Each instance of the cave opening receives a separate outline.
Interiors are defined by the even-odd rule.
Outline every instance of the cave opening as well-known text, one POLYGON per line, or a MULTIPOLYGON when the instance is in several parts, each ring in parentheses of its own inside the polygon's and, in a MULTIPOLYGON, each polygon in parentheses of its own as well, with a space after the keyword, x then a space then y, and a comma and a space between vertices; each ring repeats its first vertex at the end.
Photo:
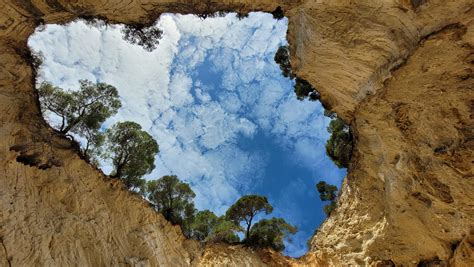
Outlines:
MULTIPOLYGON (((286 46, 287 19, 267 13, 253 12, 245 16, 233 13, 223 13, 219 16, 205 18, 192 15, 163 14, 155 24, 162 32, 160 42, 152 49, 146 49, 123 39, 123 25, 110 25, 97 21, 77 20, 65 25, 48 25, 39 29, 28 39, 31 50, 42 53, 43 61, 39 66, 37 82, 48 81, 61 88, 76 89, 80 79, 105 82, 117 88, 122 105, 117 114, 105 121, 100 128, 104 130, 121 121, 135 121, 156 139, 160 147, 160 152, 155 159, 156 168, 145 178, 154 179, 171 174, 188 183, 196 194, 194 201, 198 210, 208 209, 221 216, 241 195, 254 194, 267 196, 274 209, 272 216, 281 217, 298 228, 292 242, 286 241, 284 254, 295 257, 303 255, 307 250, 306 242, 326 217, 323 206, 315 186, 320 180, 340 186, 347 170, 338 166, 326 155, 325 146, 330 136, 327 130, 330 120, 320 102, 297 98, 294 91, 295 79, 282 75, 282 68, 273 60, 279 47, 286 46)), ((98 162, 106 175, 113 170, 109 161, 98 162)), ((58 117, 48 116, 46 120, 53 126, 58 123, 58 117)))

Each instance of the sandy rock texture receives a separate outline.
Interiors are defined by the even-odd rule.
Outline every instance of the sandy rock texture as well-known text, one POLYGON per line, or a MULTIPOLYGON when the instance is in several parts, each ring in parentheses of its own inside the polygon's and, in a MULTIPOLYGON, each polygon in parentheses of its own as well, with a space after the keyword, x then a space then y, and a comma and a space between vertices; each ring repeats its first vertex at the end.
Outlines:
POLYGON ((470 0, 443 1, 439 0, 275 0, 223 0, 142 1, 136 0, 0 0, 0 147, 0 266, 186 266, 190 265, 281 266, 289 265, 312 266, 345 266, 349 265, 398 266, 474 266, 474 182, 473 178, 474 106, 473 76, 474 52, 474 2, 470 0), (73 144, 53 132, 41 117, 34 87, 34 74, 26 41, 38 25, 44 23, 65 23, 80 17, 98 17, 114 23, 152 23, 162 12, 197 13, 221 10, 242 12, 275 10, 280 5, 289 19, 289 40, 294 72, 314 85, 320 91, 323 103, 350 123, 355 137, 354 154, 335 214, 323 224, 312 242, 311 252, 300 259, 290 259, 270 251, 253 251, 239 247, 214 246, 206 248, 184 238, 178 227, 173 227, 136 196, 122 189, 120 182, 109 179, 79 157, 73 144))

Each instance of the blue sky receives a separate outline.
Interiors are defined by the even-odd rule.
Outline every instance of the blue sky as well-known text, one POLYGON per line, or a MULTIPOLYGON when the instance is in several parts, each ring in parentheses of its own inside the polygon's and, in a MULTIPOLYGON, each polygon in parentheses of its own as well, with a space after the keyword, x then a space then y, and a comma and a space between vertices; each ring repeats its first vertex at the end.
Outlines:
MULTIPOLYGON (((95 28, 78 21, 64 26, 50 25, 30 38, 29 44, 34 50, 42 52, 46 58, 40 73, 40 80, 47 80, 60 87, 73 89, 78 87, 78 79, 96 80, 112 84, 118 89, 123 105, 118 114, 105 122, 105 128, 118 121, 131 120, 140 123, 159 143, 161 152, 156 159, 156 169, 147 178, 154 179, 170 173, 191 184, 196 194, 195 204, 200 209, 210 209, 220 215, 241 196, 247 194, 259 194, 267 196, 275 209, 273 216, 281 216, 299 228, 299 232, 287 246, 285 254, 300 257, 306 250, 306 241, 325 217, 314 185, 321 180, 340 185, 346 170, 337 168, 325 154, 324 145, 329 136, 326 130, 330 120, 324 116, 320 102, 298 101, 293 92, 293 81, 283 77, 273 58, 278 47, 286 43, 287 20, 274 20, 270 14, 252 13, 248 18, 239 21, 232 13, 225 17, 202 20, 194 16, 164 14, 156 24, 165 31, 157 50, 150 52, 122 40, 119 25, 95 28)), ((102 166, 105 172, 110 171, 110 164, 103 161, 102 166)), ((50 115, 49 122, 54 125, 56 119, 50 115)))

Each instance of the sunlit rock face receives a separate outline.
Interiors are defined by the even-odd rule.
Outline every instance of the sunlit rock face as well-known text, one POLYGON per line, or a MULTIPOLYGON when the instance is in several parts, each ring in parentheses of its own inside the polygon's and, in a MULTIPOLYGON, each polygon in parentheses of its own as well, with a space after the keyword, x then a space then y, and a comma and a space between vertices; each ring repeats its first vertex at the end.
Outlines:
MULTIPOLYGON (((220 215, 243 194, 259 194, 268 196, 275 209, 273 216, 280 216, 298 227, 298 234, 287 245, 286 254, 299 257, 307 251, 306 242, 325 217, 315 186, 321 179, 339 185, 346 171, 338 168, 326 155, 324 146, 329 134, 326 129, 330 119, 324 116, 323 108, 319 102, 297 100, 293 91, 293 81, 282 76, 280 69, 273 59, 278 47, 286 44, 287 19, 275 20, 269 13, 250 13, 247 18, 238 19, 234 13, 221 17, 204 19, 191 15, 162 15, 156 26, 163 30, 163 36, 157 49, 151 52, 122 40, 121 25, 93 26, 82 20, 66 25, 49 25, 28 39, 31 49, 42 53, 45 59, 40 69, 38 82, 45 80, 63 88, 77 88, 79 78, 105 82, 117 87, 124 107, 102 127, 107 128, 115 122, 129 120, 138 122, 159 142, 161 152, 156 159, 156 169, 147 179, 156 179, 164 175, 174 174, 191 185, 197 195, 196 204, 198 209, 209 209, 220 215)), ((47 118, 51 125, 57 124, 53 113, 47 118)), ((109 162, 101 162, 105 172, 110 170, 109 162)))
MULTIPOLYGON (((289 20, 288 37, 294 71, 319 89, 324 103, 351 122, 356 141, 353 158, 336 213, 322 225, 308 255, 299 261, 291 261, 276 254, 261 254, 243 249, 222 247, 202 249, 182 239, 179 233, 128 193, 117 188, 79 158, 67 142, 51 133, 40 117, 33 86, 33 73, 28 63, 26 41, 41 20, 47 23, 68 22, 82 15, 97 15, 118 23, 150 23, 161 12, 198 12, 206 8, 205 2, 149 3, 134 1, 84 1, 69 3, 57 1, 7 1, 1 10, 0 47, 0 104, 0 160, 1 242, 0 257, 1 265, 102 265, 245 264, 256 266, 294 263, 329 265, 397 264, 410 265, 438 263, 450 263, 462 266, 472 266, 469 230, 473 226, 472 195, 472 148, 471 139, 472 59, 472 1, 366 1, 362 3, 339 1, 289 1, 280 4, 289 20), (18 156, 28 159, 29 166, 17 161, 18 156), (44 170, 36 167, 44 165, 52 167, 44 170)), ((211 6, 244 12, 252 10, 274 11, 279 3, 275 1, 244 1, 223 1, 211 6)))

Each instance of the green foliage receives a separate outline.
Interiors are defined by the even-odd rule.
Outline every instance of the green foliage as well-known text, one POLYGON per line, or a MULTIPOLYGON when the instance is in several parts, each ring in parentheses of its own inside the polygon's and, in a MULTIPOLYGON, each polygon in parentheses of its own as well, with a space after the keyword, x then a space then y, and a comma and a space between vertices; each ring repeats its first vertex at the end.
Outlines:
POLYGON ((290 56, 289 47, 287 46, 280 46, 277 51, 274 57, 275 62, 279 65, 281 70, 284 77, 290 78, 294 78, 294 77, 291 70, 290 56))
POLYGON ((227 210, 226 214, 226 218, 234 222, 235 224, 240 225, 241 222, 244 222, 246 226, 246 233, 245 238, 248 239, 250 233, 250 229, 252 225, 252 222, 256 215, 264 211, 266 215, 273 211, 273 207, 269 204, 267 198, 262 196, 254 195, 247 195, 242 197, 227 210))
POLYGON ((214 213, 208 210, 203 210, 205 211, 199 211, 195 216, 192 223, 190 225, 191 233, 191 237, 199 241, 203 241, 207 238, 208 238, 211 233, 215 227, 218 223, 219 219, 214 213))
POLYGON ((218 217, 212 212, 208 210, 199 211, 194 217, 190 225, 190 237, 202 242, 208 242, 217 243, 221 242, 228 243, 236 243, 240 241, 239 236, 235 233, 242 231, 242 227, 229 220, 224 216, 218 217))
POLYGON ((241 20, 248 17, 249 15, 249 13, 245 12, 246 13, 242 12, 238 12, 237 14, 236 12, 236 17, 240 20, 241 20))
POLYGON ((89 157, 96 157, 96 149, 91 148, 97 148, 103 143, 103 136, 99 131, 100 127, 105 120, 116 113, 121 106, 117 90, 114 86, 99 82, 95 84, 87 80, 79 80, 80 86, 79 91, 64 90, 47 82, 43 82, 38 89, 38 93, 42 112, 45 113, 49 112, 54 114, 60 118, 61 124, 53 126, 62 134, 74 133, 86 139, 85 149, 82 151, 84 156, 89 157))
POLYGON ((284 238, 290 234, 295 234, 297 230, 295 227, 289 224, 282 218, 276 218, 274 217, 270 219, 263 219, 258 222, 252 226, 247 244, 247 245, 255 247, 264 248, 271 248, 277 251, 281 251, 285 248, 284 243, 284 238))
POLYGON ((111 159, 114 167, 111 177, 122 178, 127 188, 141 188, 145 183, 141 177, 146 174, 151 172, 155 167, 154 163, 155 155, 160 151, 157 142, 147 132, 143 131, 140 125, 134 122, 127 121, 118 123, 106 130, 105 153, 101 156, 105 159, 111 159))
POLYGON ((273 18, 279 20, 284 18, 284 13, 281 7, 282 6, 278 6, 273 12, 270 13, 273 15, 273 18))
POLYGON ((349 128, 342 119, 336 117, 336 118, 331 121, 327 129, 331 135, 330 139, 326 142, 326 152, 328 156, 332 159, 339 168, 347 168, 349 164, 352 155, 353 141, 349 128))
POLYGON ((319 99, 320 99, 320 95, 315 88, 312 87, 310 83, 303 79, 297 78, 296 77, 296 82, 294 86, 294 91, 297 97, 297 99, 301 101, 308 97, 310 101, 315 101, 319 99))
POLYGON ((330 201, 330 204, 324 205, 323 209, 327 216, 329 217, 332 212, 336 207, 337 189, 336 185, 331 185, 325 182, 326 181, 321 181, 316 185, 317 191, 318 191, 320 195, 320 199, 323 201, 330 201))
POLYGON ((122 28, 123 38, 125 40, 132 44, 136 44, 142 46, 145 50, 150 52, 154 50, 158 45, 163 33, 160 29, 154 26, 145 27, 144 25, 134 24, 136 25, 126 25, 122 28))
POLYGON ((328 217, 330 216, 333 211, 334 211, 336 207, 336 203, 335 201, 331 201, 330 204, 326 204, 323 208, 323 210, 328 217))
MULTIPOLYGON (((196 229, 203 230, 202 225, 207 220, 212 222, 212 215, 204 213, 201 214, 199 218, 202 221, 196 221, 193 228, 193 222, 195 211, 193 200, 195 194, 187 183, 181 182, 176 176, 172 175, 173 176, 164 176, 157 180, 148 181, 146 185, 146 195, 158 212, 162 213, 165 218, 173 224, 177 224, 181 226, 184 235, 188 237, 192 236, 193 229, 196 229)), ((204 235, 207 232, 203 231, 204 235)))
MULTIPOLYGON (((294 86, 294 91, 296 95, 298 100, 303 100, 308 97, 312 101, 320 100, 320 95, 318 91, 307 81, 303 79, 296 77, 295 85, 294 86)), ((290 59, 290 54, 288 46, 280 46, 277 51, 274 57, 275 62, 279 65, 282 72, 283 76, 292 79, 296 76, 292 74, 290 59)))
POLYGON ((325 182, 325 181, 321 181, 316 185, 317 189, 317 190, 320 194, 320 199, 323 201, 331 201, 336 199, 337 195, 336 196, 337 191, 337 187, 335 185, 331 185, 325 182))
POLYGON ((221 243, 228 243, 230 244, 237 243, 241 240, 236 233, 243 231, 242 227, 229 220, 224 216, 220 216, 214 226, 213 224, 212 230, 206 238, 204 242, 221 243))
POLYGON ((44 60, 44 56, 41 51, 36 52, 36 51, 31 50, 31 63, 35 71, 37 71, 42 64, 43 64, 44 60))

